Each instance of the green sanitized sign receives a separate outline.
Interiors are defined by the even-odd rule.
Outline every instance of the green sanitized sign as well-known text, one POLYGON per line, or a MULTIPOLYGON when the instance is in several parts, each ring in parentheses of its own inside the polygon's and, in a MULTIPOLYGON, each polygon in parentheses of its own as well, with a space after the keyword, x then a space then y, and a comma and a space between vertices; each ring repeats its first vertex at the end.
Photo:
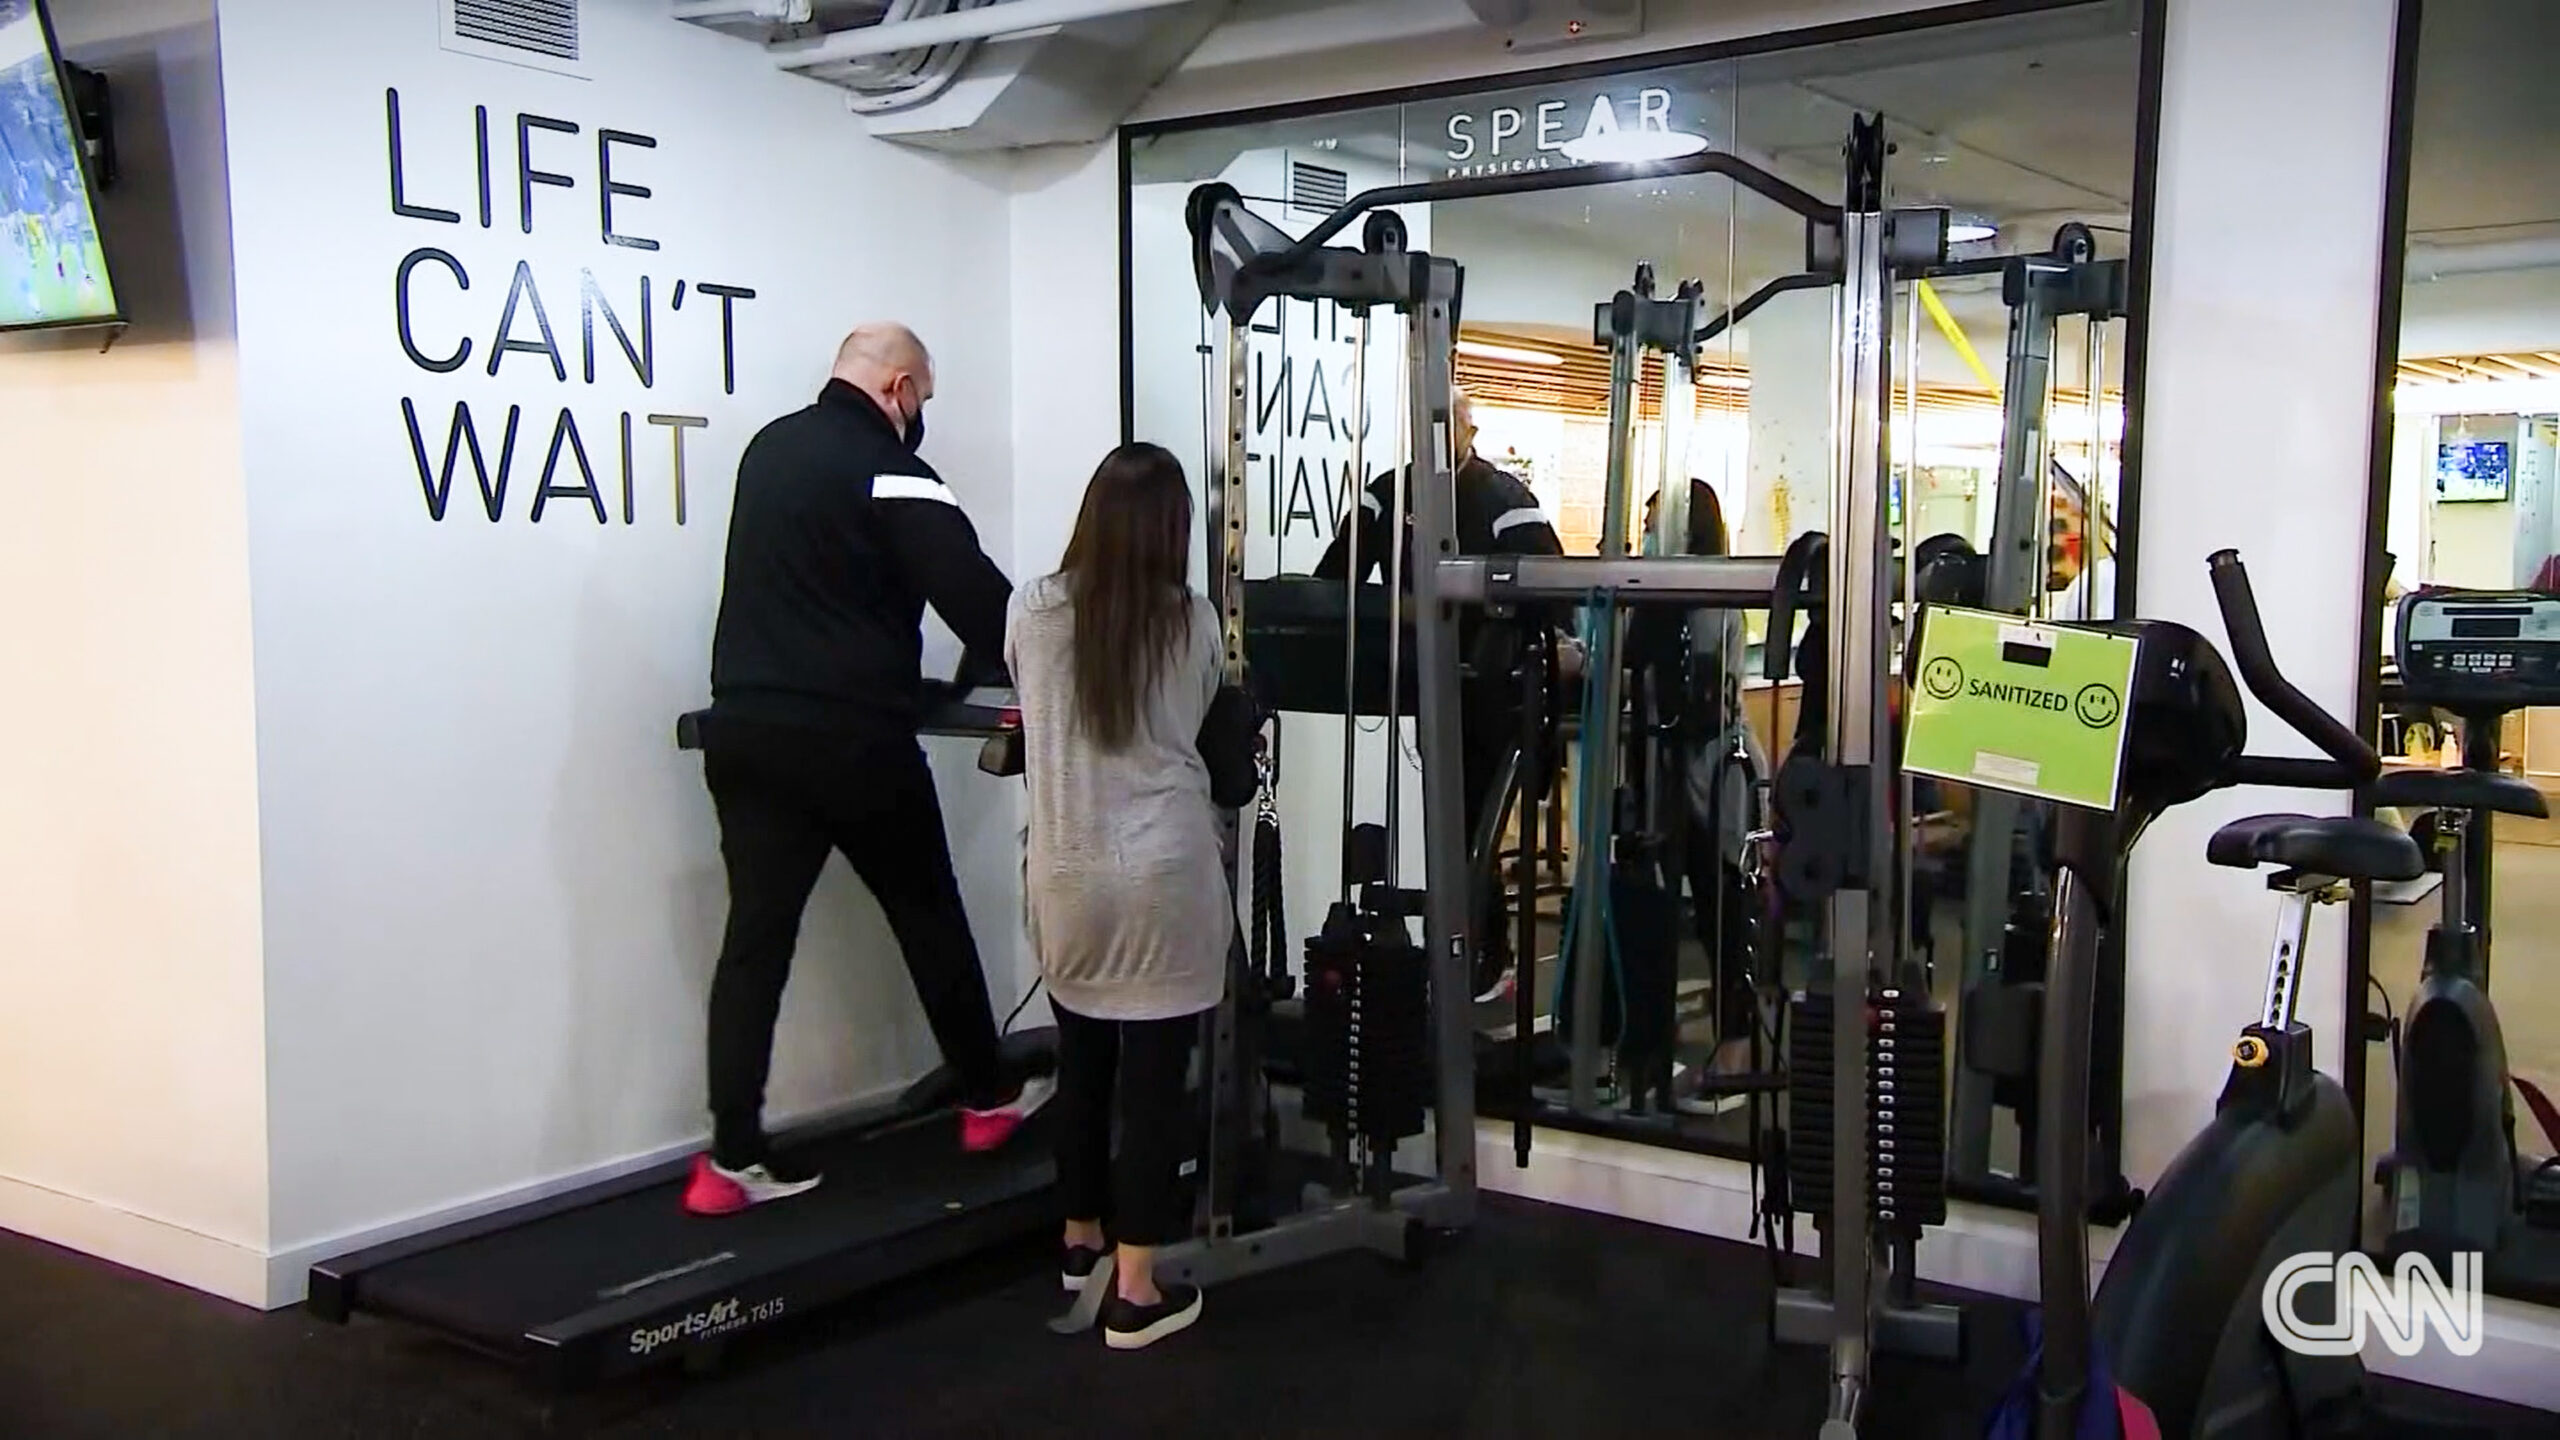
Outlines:
POLYGON ((1909 772, 2095 809, 2113 809, 2116 802, 2125 732, 2125 702, 2138 648, 2132 637, 2091 629, 2027 621, 2015 616, 1933 606, 1927 609, 1916 682, 1909 693, 1903 764, 1909 772))

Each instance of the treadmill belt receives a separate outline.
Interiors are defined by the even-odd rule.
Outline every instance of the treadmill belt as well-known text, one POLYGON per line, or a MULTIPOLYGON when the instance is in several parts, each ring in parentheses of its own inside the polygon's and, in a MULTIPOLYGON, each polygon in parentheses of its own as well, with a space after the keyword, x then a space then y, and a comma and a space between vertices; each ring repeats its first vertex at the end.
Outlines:
POLYGON ((909 1243, 934 1228, 995 1214, 1046 1216, 1039 1200, 1055 1178, 1045 1131, 1036 1121, 995 1154, 961 1152, 954 1117, 944 1111, 884 1128, 841 1133, 796 1146, 794 1153, 823 1172, 823 1183, 810 1192, 729 1216, 697 1218, 679 1205, 684 1180, 659 1184, 369 1269, 362 1275, 360 1305, 495 1347, 520 1349, 546 1329, 648 1312, 866 1250, 914 1254, 916 1264, 872 1268, 881 1275, 934 1264, 941 1246, 909 1243))

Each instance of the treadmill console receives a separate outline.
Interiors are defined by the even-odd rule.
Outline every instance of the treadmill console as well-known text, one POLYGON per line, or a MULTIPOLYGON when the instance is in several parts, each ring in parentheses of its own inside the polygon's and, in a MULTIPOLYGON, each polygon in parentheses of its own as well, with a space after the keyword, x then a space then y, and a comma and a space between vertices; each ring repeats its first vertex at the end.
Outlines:
POLYGON ((2409 700, 2458 712, 2486 713, 2560 704, 2560 597, 2541 593, 2424 589, 2403 596, 2398 609, 2396 657, 2403 690, 2409 700))

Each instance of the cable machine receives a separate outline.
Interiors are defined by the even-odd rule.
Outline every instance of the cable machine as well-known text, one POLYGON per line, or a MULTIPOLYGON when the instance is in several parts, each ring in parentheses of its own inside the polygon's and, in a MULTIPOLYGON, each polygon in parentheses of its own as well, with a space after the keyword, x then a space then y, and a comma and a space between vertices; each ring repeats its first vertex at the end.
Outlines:
MULTIPOLYGON (((1900 830, 1889 696, 1893 560, 1883 472, 1892 281, 1945 263, 1946 211, 1886 209, 1882 121, 1858 117, 1845 147, 1845 204, 1834 205, 1727 154, 1708 152, 1665 163, 1425 182, 1364 192, 1294 242, 1222 184, 1194 191, 1189 214, 1203 304, 1224 316, 1226 451, 1211 482, 1212 596, 1225 622, 1228 674, 1243 677, 1249 588, 1243 578, 1246 323, 1273 295, 1343 304, 1362 319, 1381 306, 1407 321, 1411 595, 1386 589, 1387 714, 1402 706, 1401 633, 1412 626, 1425 861, 1419 890, 1402 885, 1394 851, 1371 840, 1319 935, 1306 941, 1306 1113, 1327 1127, 1338 1172, 1360 1180, 1267 1234, 1301 1237, 1225 1261, 1218 1230, 1160 1260, 1188 1278, 1214 1278, 1354 1246, 1399 1252, 1408 1231, 1370 1216, 1462 1225, 1474 1212, 1470 904, 1473 841, 1462 821, 1459 628, 1464 611, 1507 612, 1535 639, 1554 615, 1584 604, 1612 652, 1595 657, 1607 716, 1625 699, 1614 649, 1623 606, 1794 610, 1810 599, 1823 613, 1828 724, 1819 755, 1800 756, 1779 779, 1789 892, 1820 905, 1827 974, 1797 1000, 1798 1026, 1829 1041, 1811 1048, 1792 1104, 1821 1120, 1794 1158, 1822 1162, 1816 1217, 1824 1254, 1818 1283, 1780 1296, 1772 1323, 1782 1339, 1827 1345, 1832 1355, 1828 1440, 1855 1434, 1875 1348, 1953 1355, 1954 1312, 1910 1303, 1911 1256, 1931 1188, 1943 1216, 1943 1163, 1919 1166, 1903 1135, 1942 1134, 1940 1079, 1901 1074, 1909 1050, 1907 937, 1893 883, 1900 830), (1721 174, 1805 218, 1809 270, 1839 285, 1831 510, 1840 538, 1779 558, 1625 554, 1634 381, 1646 348, 1671 354, 1667 374, 1684 378, 1702 337, 1693 286, 1658 300, 1642 282, 1615 298, 1601 321, 1615 373, 1606 552, 1595 557, 1458 555, 1449 386, 1462 275, 1454 261, 1408 250, 1393 205, 1703 173, 1721 174), (1389 1162, 1397 1140, 1420 1131, 1418 1107, 1396 1103, 1427 1055, 1436 1105, 1437 1180, 1400 1186, 1389 1162), (1358 250, 1325 244, 1365 216, 1358 250), (1428 985, 1420 1005, 1400 976, 1428 985)), ((1341 611, 1343 707, 1362 704, 1358 565, 1341 611)), ((1583 894, 1606 893, 1604 831, 1585 820, 1583 894)), ((1219 1043, 1212 1063, 1222 1091, 1259 1078, 1238 1073, 1243 1046, 1219 1043)), ((1667 484, 1656 523, 1684 529, 1685 485, 1667 484)), ((1237 997, 1256 980, 1240 973, 1218 1025, 1224 1038, 1237 997)), ((1618 766, 1605 754, 1591 772, 1613 790, 1618 766)), ((1286 676, 1246 677, 1264 695, 1286 676)))
MULTIPOLYGON (((1829 975, 1798 1001, 1797 1031, 1828 1039, 1804 1050, 1793 1103, 1799 1135, 1792 1158, 1823 1238, 1822 1279, 1812 1288, 1781 1292, 1773 1320, 1780 1340, 1828 1345, 1832 1358, 1825 1440, 1854 1435, 1866 1398, 1870 1355, 1877 1347, 1953 1358, 1958 1332, 1954 1311, 1910 1303, 1910 1257, 1922 1217, 1909 1198, 1935 1180, 1938 1215, 1943 1216, 1943 1176, 1909 1173, 1902 1136, 1938 1130, 1938 1083, 1904 1075, 1905 935, 1891 891, 1898 834, 1888 682, 1892 561, 1883 472, 1892 276, 1943 262, 1947 219, 1944 210, 1886 210, 1882 121, 1859 116, 1846 144, 1846 203, 1835 207, 1783 186, 1807 224, 1809 270, 1839 277, 1832 508, 1839 543, 1799 544, 1788 559, 1712 557, 1448 557, 1444 526, 1436 596, 1454 605, 1654 605, 1773 609, 1771 645, 1789 645, 1775 614, 1793 615, 1798 589, 1819 594, 1825 623, 1827 728, 1819 756, 1801 756, 1781 773, 1778 792, 1789 830, 1782 857, 1790 894, 1823 905, 1821 944, 1829 975)), ((1457 794, 1436 786, 1426 833, 1437 871, 1457 865, 1457 794)), ((1624 323, 1612 323, 1613 369, 1626 374, 1650 326, 1632 291, 1618 298, 1624 323)), ((1424 670, 1425 709, 1454 710, 1458 678, 1453 668, 1424 670)), ((1624 536, 1624 450, 1612 457, 1611 532, 1624 536)), ((1421 605, 1418 630, 1454 630, 1450 608, 1421 605)), ((1724 157, 1743 183, 1773 179, 1724 157)), ((1694 353, 1694 325, 1676 343, 1694 353)), ((1615 656, 1593 659, 1605 675, 1615 656)))
MULTIPOLYGON (((1186 214, 1203 308, 1226 319, 1211 355, 1223 355, 1223 440, 1207 476, 1210 596, 1222 619, 1226 676, 1245 680, 1267 709, 1398 715, 1411 678, 1420 754, 1425 861, 1421 887, 1405 885, 1390 838, 1401 774, 1388 767, 1390 827, 1345 825, 1343 895, 1305 946, 1301 984, 1285 986, 1237 945, 1227 995, 1211 1020, 1204 1069, 1212 1097, 1197 1238, 1159 1255, 1163 1273, 1202 1284, 1354 1248, 1408 1256, 1424 1228, 1463 1228, 1475 1215, 1474 1084, 1468 897, 1456 686, 1460 663, 1454 605, 1484 601, 1517 578, 1443 571, 1456 555, 1450 385, 1461 278, 1456 262, 1410 249, 1392 206, 1683 174, 1723 173, 1805 215, 1836 213, 1807 193, 1724 154, 1706 153, 1661 164, 1481 177, 1383 188, 1358 195, 1295 241, 1222 183, 1194 190, 1186 214), (1245 469, 1250 417, 1247 330, 1262 306, 1280 297, 1347 307, 1363 339, 1378 308, 1405 320, 1408 370, 1402 431, 1412 442, 1410 599, 1353 582, 1244 581, 1245 469), (1330 1171, 1303 1209, 1269 1222, 1244 1214, 1247 1168, 1278 1139, 1261 1046, 1278 1016, 1273 996, 1295 987, 1304 1119, 1324 1128, 1330 1171), (1246 672, 1248 598, 1258 595, 1293 663, 1329 633, 1342 647, 1337 689, 1318 664, 1290 663, 1246 672), (1424 1134, 1427 1108, 1436 1174, 1418 1181, 1395 1170, 1399 1144, 1424 1134), (1358 249, 1326 244, 1365 217, 1358 249), (1384 675, 1372 661, 1371 629, 1383 631, 1384 675), (1401 635, 1411 632, 1414 667, 1404 670, 1401 635), (1473 601, 1449 588, 1473 584, 1473 601)), ((1758 561, 1739 585, 1720 572, 1710 593, 1728 603, 1765 604, 1774 565, 1758 561)), ((1391 582, 1404 580, 1402 550, 1390 558, 1391 582)))

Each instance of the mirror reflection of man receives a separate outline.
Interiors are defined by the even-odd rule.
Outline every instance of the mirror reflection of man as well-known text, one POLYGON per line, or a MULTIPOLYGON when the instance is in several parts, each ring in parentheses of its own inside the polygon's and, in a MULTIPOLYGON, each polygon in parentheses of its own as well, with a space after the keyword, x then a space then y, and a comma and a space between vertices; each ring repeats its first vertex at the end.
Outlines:
MULTIPOLYGON (((1550 521, 1526 483, 1478 455, 1472 402, 1462 390, 1452 387, 1451 442, 1455 459, 1455 537, 1460 555, 1560 555, 1563 549, 1550 521)), ((1517 740, 1516 644, 1505 644, 1509 627, 1483 627, 1469 619, 1460 625, 1460 652, 1466 666, 1461 683, 1461 748, 1466 832, 1471 838, 1479 827, 1503 760, 1517 740)), ((1319 578, 1341 580, 1348 575, 1354 534, 1364 582, 1386 569, 1389 537, 1400 536, 1404 583, 1410 589, 1413 563, 1411 497, 1414 483, 1407 467, 1407 506, 1399 526, 1387 519, 1395 504, 1395 474, 1377 475, 1359 496, 1356 533, 1348 516, 1312 572, 1319 578)), ((1497 883, 1478 896, 1472 926, 1476 938, 1479 999, 1499 999, 1511 978, 1508 928, 1502 924, 1502 893, 1497 883)))

